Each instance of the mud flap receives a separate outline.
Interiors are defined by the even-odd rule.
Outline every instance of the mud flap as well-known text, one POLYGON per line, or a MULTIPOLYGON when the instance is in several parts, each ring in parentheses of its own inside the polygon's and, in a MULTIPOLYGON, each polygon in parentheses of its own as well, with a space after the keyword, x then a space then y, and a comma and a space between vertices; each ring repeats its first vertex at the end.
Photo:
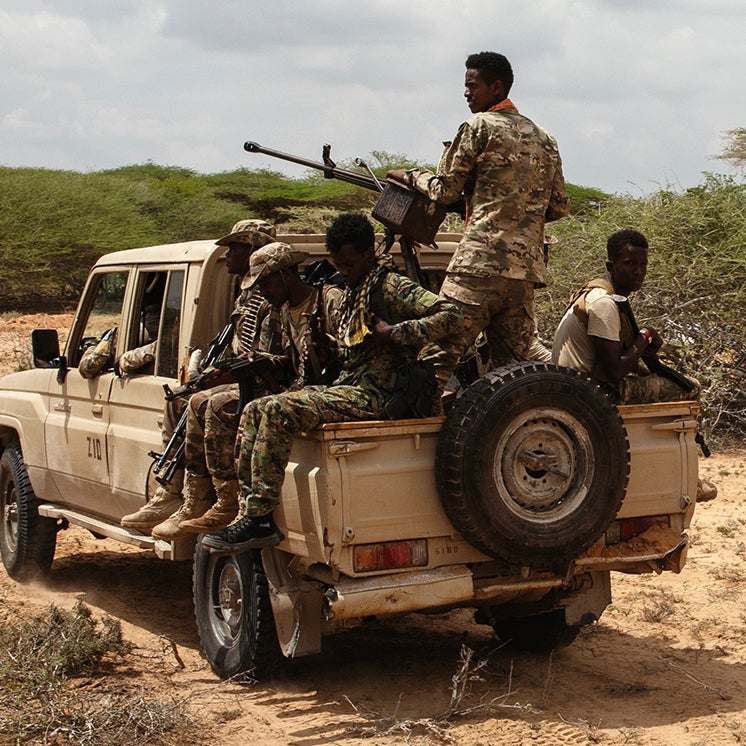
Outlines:
POLYGON ((319 653, 321 649, 321 625, 323 609, 323 586, 319 583, 304 581, 296 582, 286 571, 286 566, 283 560, 288 555, 266 548, 261 554, 269 586, 269 593, 278 641, 284 656, 290 658, 319 653))
POLYGON ((589 573, 591 580, 590 584, 578 592, 574 593, 561 601, 565 611, 565 622, 570 626, 587 624, 599 619, 604 610, 611 602, 610 571, 594 571, 589 573))

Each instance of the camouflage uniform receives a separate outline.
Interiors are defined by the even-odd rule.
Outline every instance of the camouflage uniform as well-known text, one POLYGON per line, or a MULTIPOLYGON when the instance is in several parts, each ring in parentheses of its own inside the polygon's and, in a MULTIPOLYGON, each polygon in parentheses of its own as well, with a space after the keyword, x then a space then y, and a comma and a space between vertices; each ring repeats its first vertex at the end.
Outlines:
MULTIPOLYGON (((85 351, 79 363, 78 369, 82 378, 91 379, 113 366, 115 359, 114 354, 116 347, 117 329, 85 351)), ((144 346, 127 351, 120 356, 117 365, 117 374, 123 377, 127 377, 137 372, 149 372, 144 369, 153 364, 156 353, 156 342, 152 342, 144 346)))
POLYGON ((478 113, 461 125, 453 142, 448 144, 435 174, 425 169, 409 169, 405 181, 434 201, 447 204, 455 202, 463 192, 467 203, 467 219, 462 240, 450 263, 440 296, 458 306, 464 312, 465 324, 460 332, 422 350, 421 357, 435 363, 440 381, 446 382, 455 368, 461 355, 482 329, 486 332, 493 364, 527 358, 535 329, 534 288, 547 283, 547 271, 544 254, 544 224, 568 214, 569 202, 566 194, 560 157, 554 137, 524 116, 507 99, 490 111, 478 113))
MULTIPOLYGON (((210 464, 216 469, 221 462, 230 461, 237 429, 235 411, 239 396, 238 384, 228 384, 193 394, 189 399, 185 440, 185 469, 201 476, 206 476, 212 472, 210 464)), ((255 334, 250 349, 278 355, 282 350, 282 337, 279 312, 264 300, 257 314, 255 334)), ((247 283, 245 278, 232 316, 237 324, 234 339, 240 339, 243 324, 247 321, 252 293, 243 286, 247 283)), ((269 393, 266 383, 260 379, 254 382, 258 397, 269 393)), ((234 478, 233 469, 231 465, 230 476, 225 478, 234 478)))
MULTIPOLYGON (((241 515, 264 516, 276 508, 294 434, 315 428, 322 423, 384 418, 384 406, 394 391, 398 371, 413 362, 423 344, 457 331, 462 319, 459 309, 404 277, 387 271, 378 286, 370 295, 369 312, 393 325, 392 344, 381 350, 372 349, 365 341, 350 347, 341 347, 342 371, 332 386, 309 386, 300 390, 254 400, 244 409, 236 443, 236 468, 242 495, 241 515)), ((345 290, 342 306, 359 288, 345 290)), ((346 336, 341 325, 336 334, 341 343, 346 336)))

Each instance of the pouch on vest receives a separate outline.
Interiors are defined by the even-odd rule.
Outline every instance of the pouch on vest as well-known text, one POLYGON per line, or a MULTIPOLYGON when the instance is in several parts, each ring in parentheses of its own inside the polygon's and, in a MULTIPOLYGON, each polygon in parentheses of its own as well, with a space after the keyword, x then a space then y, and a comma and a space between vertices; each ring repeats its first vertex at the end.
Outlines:
POLYGON ((383 408, 389 419, 421 418, 430 416, 435 398, 437 394, 437 385, 434 365, 427 361, 416 360, 409 367, 398 374, 394 392, 383 408))

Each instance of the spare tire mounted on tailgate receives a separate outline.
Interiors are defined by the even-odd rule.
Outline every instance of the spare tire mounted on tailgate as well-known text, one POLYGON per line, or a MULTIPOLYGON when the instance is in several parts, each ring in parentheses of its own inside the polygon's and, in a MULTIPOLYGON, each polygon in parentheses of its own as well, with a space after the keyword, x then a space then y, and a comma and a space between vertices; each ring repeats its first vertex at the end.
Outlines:
POLYGON ((486 554, 520 564, 544 566, 571 559, 588 548, 604 533, 619 509, 625 493, 629 471, 629 445, 619 412, 605 394, 582 374, 543 363, 522 363, 494 371, 476 381, 458 398, 444 424, 438 444, 435 475, 440 497, 447 515, 463 537, 486 554))

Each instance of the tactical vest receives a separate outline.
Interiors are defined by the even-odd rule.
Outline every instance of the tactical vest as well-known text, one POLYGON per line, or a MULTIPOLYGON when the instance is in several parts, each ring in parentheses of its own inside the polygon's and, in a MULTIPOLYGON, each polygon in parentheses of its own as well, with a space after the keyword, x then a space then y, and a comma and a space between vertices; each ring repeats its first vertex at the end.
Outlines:
MULTIPOLYGON (((585 286, 574 293, 568 305, 567 310, 571 308, 573 313, 581 322, 587 332, 588 324, 588 313, 586 307, 587 296, 591 290, 600 288, 610 295, 614 294, 614 288, 611 282, 603 277, 589 281, 585 286)), ((635 334, 629 319, 625 314, 619 313, 620 323, 620 341, 624 351, 633 345, 635 340, 635 334)), ((597 359, 590 374, 594 380, 608 382, 600 363, 597 359)))

